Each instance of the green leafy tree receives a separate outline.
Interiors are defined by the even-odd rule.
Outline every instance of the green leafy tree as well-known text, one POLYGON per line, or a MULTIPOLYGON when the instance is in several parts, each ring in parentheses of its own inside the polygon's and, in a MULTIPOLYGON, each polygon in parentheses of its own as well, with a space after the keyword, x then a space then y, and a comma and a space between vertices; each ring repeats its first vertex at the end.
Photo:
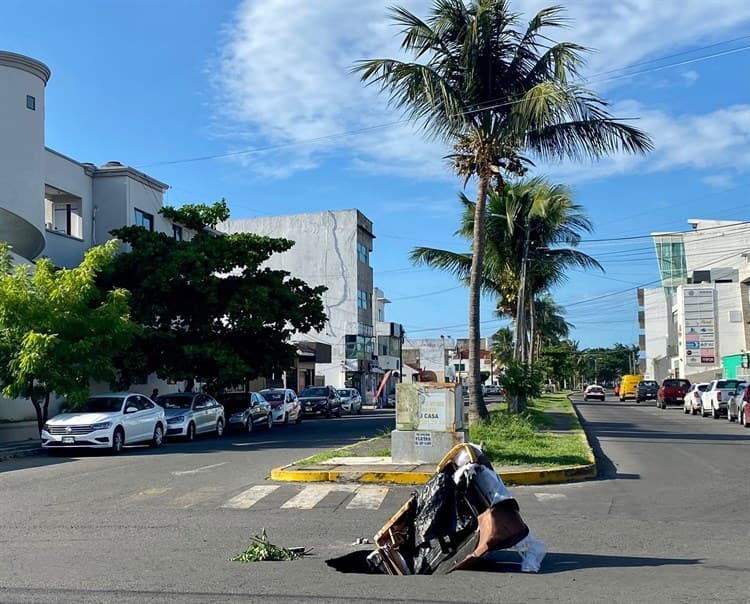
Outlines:
POLYGON ((296 348, 288 342, 292 334, 323 328, 325 317, 322 300, 323 287, 312 287, 285 272, 262 266, 271 256, 292 248, 292 241, 246 233, 225 235, 213 230, 217 222, 229 218, 224 201, 212 206, 192 205, 177 209, 164 207, 162 214, 195 230, 195 234, 188 240, 179 241, 168 235, 132 226, 113 231, 116 236, 130 245, 130 250, 118 256, 103 282, 130 290, 133 318, 143 329, 122 359, 122 383, 127 384, 136 376, 154 372, 161 377, 191 382, 198 377, 214 390, 288 369, 293 364, 296 348))
POLYGON ((427 21, 398 6, 390 10, 395 24, 403 28, 402 50, 416 60, 412 62, 390 59, 363 60, 356 67, 363 81, 381 86, 395 107, 402 110, 432 136, 454 147, 450 158, 456 173, 467 181, 475 178, 477 188, 469 289, 470 422, 489 418, 482 395, 479 365, 480 343, 480 294, 483 272, 485 238, 485 209, 488 194, 493 187, 502 192, 506 175, 524 175, 528 164, 523 154, 529 153, 546 160, 596 158, 618 151, 641 153, 651 149, 650 139, 641 131, 616 121, 606 110, 606 103, 592 91, 574 83, 585 48, 573 43, 553 43, 545 30, 566 25, 561 6, 542 9, 524 30, 507 0, 435 0, 427 21))
POLYGON ((0 383, 4 397, 29 399, 35 408, 39 431, 47 420, 51 393, 62 396, 73 406, 87 398, 91 380, 108 382, 116 376, 114 358, 128 346, 138 328, 129 318, 128 293, 119 287, 101 291, 96 284, 96 278, 112 261, 120 243, 113 239, 106 244, 89 250, 79 268, 58 270, 48 259, 39 259, 33 268, 24 264, 12 269, 8 246, 0 246, 0 383))

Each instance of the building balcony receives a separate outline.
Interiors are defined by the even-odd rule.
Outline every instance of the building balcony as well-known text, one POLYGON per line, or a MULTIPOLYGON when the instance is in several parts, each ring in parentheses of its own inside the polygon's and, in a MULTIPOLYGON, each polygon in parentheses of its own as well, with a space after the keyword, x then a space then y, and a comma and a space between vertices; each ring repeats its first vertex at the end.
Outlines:
POLYGON ((11 246, 13 252, 18 255, 30 261, 37 257, 44 250, 45 244, 45 238, 43 232, 30 222, 18 215, 5 209, 0 207, 0 242, 6 243, 11 246))

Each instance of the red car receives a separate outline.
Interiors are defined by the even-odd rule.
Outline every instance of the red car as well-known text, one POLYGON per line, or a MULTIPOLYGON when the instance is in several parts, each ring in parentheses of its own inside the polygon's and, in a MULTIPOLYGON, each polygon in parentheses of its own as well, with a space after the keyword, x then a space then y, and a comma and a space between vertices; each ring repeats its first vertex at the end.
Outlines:
POLYGON ((669 404, 679 404, 684 406, 684 398, 690 388, 691 384, 689 380, 685 379, 671 378, 664 379, 657 393, 657 400, 656 404, 657 408, 666 409, 669 404))

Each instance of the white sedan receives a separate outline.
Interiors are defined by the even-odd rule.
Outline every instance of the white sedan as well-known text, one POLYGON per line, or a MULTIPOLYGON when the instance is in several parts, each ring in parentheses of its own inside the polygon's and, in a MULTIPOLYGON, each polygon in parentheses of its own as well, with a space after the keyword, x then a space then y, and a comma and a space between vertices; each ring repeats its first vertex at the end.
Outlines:
POLYGON ((162 445, 166 423, 164 409, 157 405, 146 396, 138 393, 119 392, 92 396, 79 409, 54 416, 44 424, 41 434, 42 447, 51 452, 65 448, 108 448, 115 454, 119 453, 125 445, 148 442, 157 447, 162 445))

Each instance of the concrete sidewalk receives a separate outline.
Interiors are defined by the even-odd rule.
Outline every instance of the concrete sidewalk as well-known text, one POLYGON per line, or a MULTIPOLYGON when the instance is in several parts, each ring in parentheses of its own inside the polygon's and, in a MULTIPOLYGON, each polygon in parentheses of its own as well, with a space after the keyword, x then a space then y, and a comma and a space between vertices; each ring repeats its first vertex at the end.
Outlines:
POLYGON ((0 460, 12 457, 17 457, 37 453, 42 451, 40 443, 38 428, 36 420, 24 421, 4 423, 0 423, 0 460))

